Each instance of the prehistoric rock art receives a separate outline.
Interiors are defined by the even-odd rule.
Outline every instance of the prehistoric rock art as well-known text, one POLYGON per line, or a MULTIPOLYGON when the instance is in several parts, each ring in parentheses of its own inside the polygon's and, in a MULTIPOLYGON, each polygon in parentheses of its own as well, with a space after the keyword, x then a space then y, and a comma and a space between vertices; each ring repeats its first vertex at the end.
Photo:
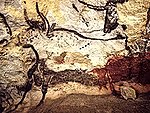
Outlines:
POLYGON ((150 53, 149 52, 147 53, 139 53, 139 55, 135 56, 117 56, 110 59, 108 61, 104 68, 95 68, 89 72, 96 73, 97 73, 97 77, 98 76, 100 81, 103 86, 107 84, 108 82, 110 85, 110 89, 113 91, 111 92, 115 92, 115 90, 113 84, 113 83, 121 81, 127 81, 132 80, 130 81, 135 82, 143 84, 149 84, 150 79, 149 75, 150 71, 149 67, 150 63, 149 65, 150 56, 149 58, 150 53))
MULTIPOLYGON (((124 24, 120 25, 118 21, 119 21, 119 16, 117 10, 117 4, 122 4, 129 1, 127 0, 109 0, 103 5, 98 6, 90 4, 80 0, 72 2, 68 2, 72 4, 70 10, 76 12, 80 17, 81 25, 75 25, 71 19, 69 25, 59 25, 59 22, 55 21, 51 22, 49 21, 49 17, 44 13, 43 9, 39 9, 39 3, 35 2, 36 19, 30 19, 28 15, 30 14, 27 7, 26 1, 24 1, 24 5, 23 12, 25 21, 29 27, 27 29, 25 28, 15 36, 12 31, 10 27, 5 18, 4 14, 0 13, 0 17, 2 18, 3 22, 8 30, 8 34, 12 37, 10 40, 3 38, 0 42, 1 46, 4 42, 9 43, 4 46, 2 46, 0 51, 1 57, 4 61, 1 63, 2 71, 8 71, 6 73, 2 72, 2 76, 0 76, 2 82, 0 85, 0 112, 11 112, 17 109, 19 105, 23 103, 29 92, 31 92, 34 86, 41 87, 42 96, 37 106, 38 107, 43 103, 47 93, 49 87, 53 87, 61 83, 76 82, 86 86, 95 86, 99 87, 100 92, 103 87, 107 90, 110 89, 112 94, 117 95, 122 95, 126 99, 130 98, 134 99, 136 98, 135 91, 140 92, 139 88, 135 87, 138 82, 144 86, 149 85, 150 78, 149 76, 150 70, 149 35, 149 14, 150 10, 149 8, 147 13, 146 32, 146 36, 141 39, 136 41, 132 44, 128 44, 128 40, 129 38, 125 32, 128 27, 124 24), (23 54, 28 55, 31 57, 29 65, 27 65, 26 69, 24 65, 20 65, 21 68, 25 68, 25 70, 17 70, 19 71, 14 73, 19 75, 16 76, 23 78, 24 83, 10 83, 11 88, 9 85, 8 80, 5 80, 10 73, 7 67, 9 59, 14 62, 16 57, 18 62, 16 65, 21 62, 26 63, 25 59, 19 59, 18 55, 19 56, 23 56, 23 54), (105 14, 103 26, 102 31, 100 30, 91 29, 91 24, 95 25, 94 21, 90 21, 91 18, 87 18, 85 14, 84 8, 91 9, 91 15, 93 10, 99 12, 103 15, 105 14), (32 52, 28 52, 24 49, 19 49, 23 47, 24 48, 31 48, 35 55, 35 57, 32 56, 32 52), (115 55, 115 53, 127 50, 128 54, 123 53, 123 55, 115 55), (18 54, 13 51, 14 48, 17 48, 20 53, 18 54), (128 89, 123 83, 125 82, 130 84, 128 89), (72 54, 72 59, 67 59, 69 53, 72 54), (12 93, 18 95, 16 100, 13 95, 12 97, 12 93), (108 58, 109 54, 113 54, 113 58, 108 58), (101 67, 92 68, 99 64, 101 67), (69 64, 67 61, 73 61, 69 64), (104 62, 101 64, 98 62, 100 61, 104 62), (117 85, 120 89, 116 89, 117 85), (97 73, 97 76, 92 75, 97 73), (104 60, 108 62, 105 64, 104 60), (75 54, 77 58, 74 58, 75 54), (83 68, 85 65, 85 71, 83 68), (131 91, 133 95, 129 93, 131 91), (17 98, 19 101, 16 102, 17 98), (5 61, 7 59, 7 64, 5 61), (85 28, 82 26, 86 26, 85 28), (100 58, 100 54, 102 55, 100 58), (96 57, 99 59, 98 61, 96 57), (96 62, 95 64, 92 62, 96 62), (113 48, 116 47, 117 49, 113 48), (10 59, 13 58, 14 60, 10 59), (93 68, 92 70, 89 69, 93 68)), ((14 69, 16 63, 10 64, 11 70, 16 71, 19 66, 16 66, 17 69, 14 69)), ((98 24, 97 26, 101 27, 102 24, 98 24)), ((69 14, 64 11, 64 15, 69 14)), ((145 92, 149 92, 148 88, 145 92)))
POLYGON ((6 20, 5 16, 1 13, 0 14, 1 19, 2 18, 4 23, 6 26, 8 30, 8 35, 9 33, 11 37, 12 33, 11 29, 6 20))

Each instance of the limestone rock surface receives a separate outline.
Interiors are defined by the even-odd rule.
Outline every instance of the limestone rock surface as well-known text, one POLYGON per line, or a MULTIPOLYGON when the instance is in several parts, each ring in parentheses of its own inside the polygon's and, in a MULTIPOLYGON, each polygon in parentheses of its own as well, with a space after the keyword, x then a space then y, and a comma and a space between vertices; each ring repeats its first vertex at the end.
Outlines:
MULTIPOLYGON (((106 11, 97 11, 90 9, 86 6, 78 2, 78 0, 25 0, 25 2, 22 0, 0 0, 0 13, 4 14, 9 25, 12 31, 12 36, 9 35, 7 31, 8 31, 4 23, 2 18, 0 18, 0 41, 7 38, 8 44, 4 43, 0 45, 0 86, 1 94, 8 95, 0 101, 5 101, 2 105, 3 107, 5 106, 7 110, 13 105, 19 102, 22 96, 22 92, 18 92, 17 86, 25 84, 27 79, 27 73, 28 69, 32 66, 35 60, 34 53, 30 49, 26 49, 22 48, 22 45, 27 44, 32 44, 38 52, 40 59, 46 59, 46 64, 48 68, 57 72, 62 71, 66 69, 79 70, 90 70, 95 67, 104 67, 107 61, 111 55, 125 55, 128 53, 125 49, 125 39, 117 40, 112 40, 106 41, 98 40, 84 39, 72 32, 64 31, 54 31, 51 35, 53 37, 47 37, 45 32, 36 29, 34 30, 27 30, 28 26, 26 22, 25 22, 23 9, 26 8, 29 18, 33 20, 41 20, 37 14, 35 5, 38 1, 39 8, 48 20, 50 24, 56 23, 56 28, 62 28, 74 30, 79 33, 83 35, 91 38, 102 39, 110 39, 117 36, 118 33, 123 35, 127 34, 129 37, 129 41, 131 45, 134 41, 139 40, 142 35, 141 34, 145 32, 146 14, 147 9, 150 7, 150 0, 130 0, 126 3, 117 5, 117 9, 119 17, 119 26, 110 33, 103 33, 106 11), (127 29, 125 32, 121 26, 123 24, 127 25, 127 29), (73 4, 77 7, 78 11, 73 8, 73 4), (11 105, 6 102, 6 98, 10 101, 11 105), (12 98, 16 98, 13 103, 12 98)), ((105 91, 99 92, 98 86, 86 86, 76 83, 70 83, 68 84, 62 84, 48 90, 48 98, 56 99, 67 94, 76 93, 83 93, 88 95, 92 95, 109 94, 110 92, 105 91)), ((37 104, 41 96, 41 92, 39 87, 33 87, 33 91, 28 94, 26 99, 23 105, 32 107, 37 104), (31 103, 33 99, 35 103, 31 103)), ((108 0, 85 0, 85 2, 98 6, 105 5, 108 0)), ((24 112, 25 112, 30 108, 26 108, 24 112)))

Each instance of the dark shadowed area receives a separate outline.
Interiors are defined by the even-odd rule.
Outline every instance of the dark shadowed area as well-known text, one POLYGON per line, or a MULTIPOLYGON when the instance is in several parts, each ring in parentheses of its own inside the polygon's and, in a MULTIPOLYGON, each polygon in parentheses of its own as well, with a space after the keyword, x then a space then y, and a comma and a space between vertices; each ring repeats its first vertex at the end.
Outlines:
MULTIPOLYGON (((52 100, 47 98, 44 103, 40 106, 36 108, 33 108, 28 111, 28 113, 67 113, 149 113, 150 111, 150 92, 148 95, 148 93, 146 94, 142 94, 135 100, 126 100, 112 96, 113 95, 105 96, 91 96, 83 94, 72 94, 65 97, 56 99, 57 100, 52 100)), ((13 113, 21 113, 21 111, 16 111, 13 113)))

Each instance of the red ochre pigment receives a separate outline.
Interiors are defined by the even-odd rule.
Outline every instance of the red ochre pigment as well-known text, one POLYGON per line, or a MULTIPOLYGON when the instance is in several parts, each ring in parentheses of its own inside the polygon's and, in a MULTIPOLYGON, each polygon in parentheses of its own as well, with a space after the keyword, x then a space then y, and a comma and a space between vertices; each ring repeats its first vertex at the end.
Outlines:
POLYGON ((118 82, 121 81, 125 81, 132 80, 132 82, 137 83, 139 83, 143 85, 150 84, 150 52, 147 52, 143 53, 139 53, 138 55, 126 56, 114 56, 108 60, 104 68, 96 68, 92 69, 89 73, 97 74, 98 78, 99 76, 100 85, 106 86, 107 82, 110 83, 110 88, 112 91, 111 85, 112 87, 112 83, 118 82))

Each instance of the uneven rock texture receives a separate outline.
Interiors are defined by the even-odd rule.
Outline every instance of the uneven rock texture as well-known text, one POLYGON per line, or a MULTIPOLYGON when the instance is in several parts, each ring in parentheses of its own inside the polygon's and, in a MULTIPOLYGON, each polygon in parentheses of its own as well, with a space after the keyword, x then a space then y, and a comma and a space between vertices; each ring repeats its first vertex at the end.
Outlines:
POLYGON ((131 42, 140 38, 141 37, 141 33, 144 32, 145 32, 145 25, 146 21, 147 9, 149 8, 150 4, 150 2, 147 0, 129 0, 129 2, 126 2, 126 3, 122 5, 118 5, 118 10, 120 23, 125 23, 128 27, 127 31, 126 31, 128 35, 130 38, 131 42))
MULTIPOLYGON (((40 108, 32 108, 27 112, 30 113, 36 112, 39 113, 130 113, 128 112, 135 113, 141 113, 141 112, 145 113, 149 113, 150 109, 150 105, 149 96, 141 95, 140 96, 137 100, 125 100, 117 98, 113 96, 96 96, 92 95, 76 94, 72 94, 65 97, 59 98, 55 100, 47 99, 45 103, 41 106, 38 107, 40 108)), ((16 111, 15 113, 20 113, 20 111, 16 111)))
MULTIPOLYGON (((23 91, 18 91, 17 87, 25 84, 27 80, 27 73, 30 67, 34 64, 35 60, 35 55, 31 49, 21 48, 25 44, 32 44, 38 52, 40 59, 45 59, 46 65, 49 70, 53 70, 57 72, 64 71, 65 69, 74 70, 90 70, 95 67, 104 67, 107 61, 111 55, 127 55, 128 51, 125 50, 125 39, 104 41, 98 40, 84 39, 78 35, 72 32, 64 31, 57 31, 51 32, 52 37, 46 35, 46 31, 27 29, 29 27, 26 22, 24 16, 24 8, 26 8, 29 19, 41 21, 39 16, 37 14, 35 5, 37 1, 38 3, 40 12, 42 12, 46 17, 51 25, 56 22, 55 28, 62 28, 74 30, 82 35, 92 38, 101 39, 110 39, 115 37, 119 34, 123 35, 127 34, 129 38, 129 45, 133 45, 137 40, 141 42, 142 37, 145 35, 145 31, 146 15, 147 10, 150 6, 149 0, 130 0, 123 4, 117 4, 117 10, 119 17, 119 24, 117 28, 111 31, 111 33, 103 33, 104 26, 104 22, 106 11, 97 11, 90 9, 85 5, 81 4, 78 0, 25 0, 25 2, 22 0, 0 0, 0 13, 4 14, 6 20, 12 31, 12 37, 8 33, 8 29, 4 23, 2 18, 0 18, 0 41, 4 39, 8 40, 8 43, 4 42, 5 43, 0 44, 0 96, 2 96, 0 103, 2 103, 2 107, 5 107, 5 112, 19 102, 22 96, 23 91), (121 26, 123 24, 127 25, 127 30, 126 28, 125 32, 121 26), (77 11, 73 7, 73 3, 77 7, 77 11)), ((49 89, 46 97, 51 99, 55 99, 74 93, 83 93, 89 95, 94 95, 109 94, 111 93, 110 89, 104 89, 100 91, 98 85, 92 85, 88 86, 84 84, 76 83, 77 82, 72 80, 68 83, 55 84, 52 88, 49 82, 49 89)), ((32 91, 27 94, 27 97, 23 103, 23 113, 28 112, 29 108, 37 105, 41 97, 41 87, 34 86, 32 91)), ((85 0, 87 3, 98 6, 105 5, 108 0, 85 0)), ((68 109, 66 106, 60 105, 61 109, 68 109)), ((38 67, 35 74, 41 74, 38 67)), ((98 79, 96 76, 92 75, 93 76, 92 80, 98 79)), ((87 112, 89 110, 85 108, 82 112, 87 112)), ((56 107, 53 112, 57 113, 56 107)), ((47 104, 49 100, 46 101, 47 107, 50 104, 47 104)), ((107 111, 112 113, 111 109, 107 111)), ((68 110, 63 112, 72 112, 68 110)), ((75 98, 71 96, 67 98, 75 98)), ((46 109, 45 113, 46 113, 48 109, 46 109)), ((83 97, 86 101, 84 95, 83 97)))
MULTIPOLYGON (((49 40, 45 35, 38 35, 39 33, 33 32, 27 33, 24 37, 29 40, 36 36, 39 38, 34 39, 32 43, 36 48, 42 58, 47 58, 47 53, 51 54, 50 59, 47 63, 49 64, 50 68, 57 70, 64 70, 64 68, 68 68, 73 69, 77 68, 88 69, 98 65, 103 66, 106 62, 109 54, 114 54, 120 51, 124 50, 124 40, 103 41, 99 41, 85 40, 77 36, 72 33, 58 31, 54 32, 54 36, 49 40), (55 64, 53 57, 58 56, 63 52, 67 52, 66 56, 64 59, 64 64, 62 65, 55 64), (75 60, 74 57, 77 57, 78 60, 75 60)), ((56 27, 62 27, 75 30, 84 35, 89 37, 107 39, 111 38, 116 36, 116 32, 120 32, 122 35, 122 29, 119 25, 116 30, 111 31, 113 32, 104 36, 103 35, 104 21, 105 11, 97 11, 90 9, 77 1, 77 0, 72 1, 68 0, 62 1, 56 0, 58 1, 49 0, 45 1, 39 0, 39 8, 42 13, 46 16, 51 24, 56 22, 56 27), (78 13, 72 6, 72 4, 75 4, 79 11, 78 13), (84 22, 82 17, 86 20, 84 22), (87 26, 85 22, 89 25, 87 26)), ((145 28, 144 26, 146 22, 146 12, 149 5, 148 1, 130 1, 123 4, 118 4, 118 8, 119 20, 120 24, 126 24, 128 28, 126 32, 131 40, 136 40, 145 28)), ((3 12, 9 15, 8 21, 14 32, 14 35, 18 35, 18 32, 24 28, 24 26, 20 24, 25 24, 23 16, 23 7, 26 7, 28 14, 30 18, 37 19, 37 14, 35 8, 35 1, 26 0, 26 5, 21 1, 11 1, 7 2, 5 1, 4 5, 3 12), (12 20, 13 24, 10 24, 12 20), (17 26, 18 23, 18 28, 17 26)), ((85 1, 95 5, 105 5, 106 1, 104 0, 102 1, 85 1)), ((20 38, 23 36, 20 34, 20 38)))

